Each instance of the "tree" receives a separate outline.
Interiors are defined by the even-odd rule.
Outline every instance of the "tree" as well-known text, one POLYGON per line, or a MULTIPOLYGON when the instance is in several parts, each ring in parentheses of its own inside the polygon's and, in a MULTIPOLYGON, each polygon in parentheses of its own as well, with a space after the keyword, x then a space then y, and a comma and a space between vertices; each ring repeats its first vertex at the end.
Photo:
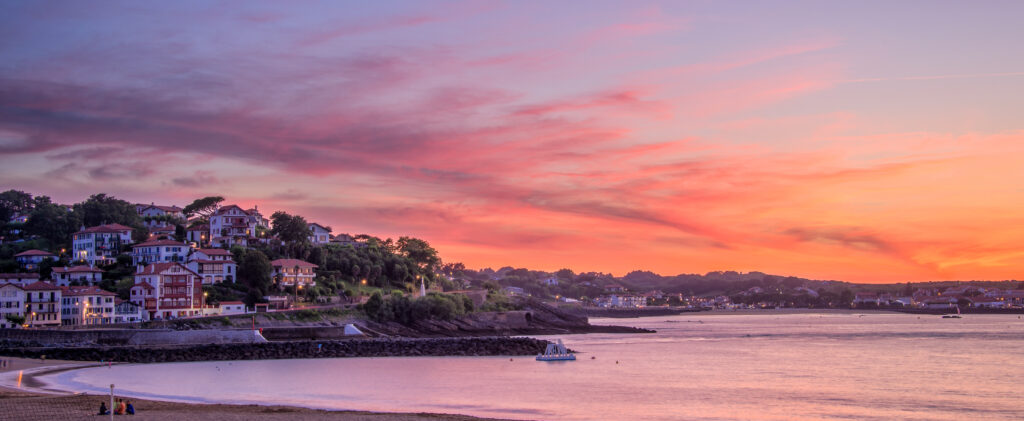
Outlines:
POLYGON ((265 254, 257 250, 249 250, 245 252, 243 260, 238 264, 237 273, 239 281, 243 282, 250 290, 259 292, 260 296, 265 295, 269 290, 272 283, 271 273, 273 269, 270 261, 265 254))
POLYGON ((11 189, 0 194, 0 225, 8 223, 14 216, 27 213, 31 210, 34 203, 32 195, 25 192, 11 189))
POLYGON ((574 272, 570 269, 566 268, 558 270, 555 274, 558 279, 569 280, 573 280, 575 276, 574 272))
POLYGON ((175 232, 174 236, 176 241, 184 242, 187 238, 187 231, 183 225, 177 224, 179 225, 175 225, 175 232))
POLYGON ((52 268, 60 264, 52 258, 46 257, 39 265, 39 275, 40 279, 49 279, 52 274, 52 268))
POLYGON ((459 261, 454 263, 447 263, 443 264, 440 268, 441 273, 451 277, 461 277, 466 269, 465 265, 459 261))
POLYGON ((194 217, 201 223, 208 223, 209 219, 219 208, 220 203, 226 200, 220 196, 209 196, 203 198, 197 199, 183 209, 183 214, 190 219, 194 217))
POLYGON ((403 236, 399 238, 397 245, 398 251, 403 255, 419 265, 423 269, 431 270, 441 262, 437 250, 430 246, 428 242, 415 238, 403 236))
POLYGON ((272 227, 271 233, 287 243, 308 243, 311 232, 306 220, 302 217, 297 215, 290 215, 282 211, 277 211, 271 215, 272 227))
POLYGON ((75 213, 79 215, 83 224, 89 227, 107 224, 115 223, 132 227, 138 230, 142 228, 142 219, 138 214, 134 205, 126 201, 101 193, 93 195, 84 201, 73 206, 75 213))
POLYGON ((35 198, 35 202, 25 229, 30 235, 37 235, 48 240, 54 249, 70 244, 72 234, 78 230, 82 223, 78 213, 69 212, 66 207, 52 203, 48 196, 40 196, 35 198))

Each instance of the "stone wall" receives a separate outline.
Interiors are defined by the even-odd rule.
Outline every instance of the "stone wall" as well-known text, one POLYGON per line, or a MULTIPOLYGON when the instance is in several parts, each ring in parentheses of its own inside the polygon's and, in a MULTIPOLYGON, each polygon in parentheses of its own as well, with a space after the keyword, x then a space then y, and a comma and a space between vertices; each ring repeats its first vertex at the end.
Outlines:
POLYGON ((72 331, 54 330, 0 329, 0 341, 37 343, 44 346, 49 345, 70 345, 75 346, 104 345, 175 345, 198 344, 231 343, 248 343, 265 341, 248 329, 228 330, 200 330, 186 331, 164 330, 109 329, 99 330, 78 330, 72 331))
POLYGON ((462 338, 438 338, 404 339, 384 338, 331 341, 276 342, 248 344, 221 344, 168 347, 99 346, 85 347, 33 347, 15 346, 8 342, 0 346, 0 355, 27 358, 39 358, 44 355, 51 359, 86 361, 105 361, 141 363, 192 361, 248 360, 267 359, 316 358, 406 356, 530 356, 542 353, 549 342, 532 338, 518 337, 466 337, 462 338))

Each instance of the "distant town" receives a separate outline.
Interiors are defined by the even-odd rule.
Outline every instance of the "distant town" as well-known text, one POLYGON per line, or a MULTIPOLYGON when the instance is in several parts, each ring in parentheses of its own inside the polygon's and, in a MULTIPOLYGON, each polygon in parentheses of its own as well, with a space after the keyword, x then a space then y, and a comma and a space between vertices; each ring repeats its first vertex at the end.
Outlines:
POLYGON ((98 193, 74 205, 54 204, 48 198, 10 189, 0 195, 0 327, 21 328, 104 325, 265 312, 338 304, 350 306, 367 303, 377 312, 381 296, 417 295, 462 295, 464 303, 439 300, 442 316, 477 310, 511 309, 510 299, 525 295, 570 307, 635 309, 653 307, 700 309, 825 308, 878 308, 948 310, 954 308, 1007 309, 1024 307, 1024 285, 1016 281, 862 285, 751 273, 725 272, 665 277, 641 270, 619 277, 595 272, 577 273, 567 269, 551 272, 514 268, 472 270, 459 263, 444 263, 428 242, 407 236, 395 240, 335 232, 331 227, 280 211, 265 216, 256 205, 248 210, 217 196, 200 198, 183 207, 171 204, 131 203, 98 193))

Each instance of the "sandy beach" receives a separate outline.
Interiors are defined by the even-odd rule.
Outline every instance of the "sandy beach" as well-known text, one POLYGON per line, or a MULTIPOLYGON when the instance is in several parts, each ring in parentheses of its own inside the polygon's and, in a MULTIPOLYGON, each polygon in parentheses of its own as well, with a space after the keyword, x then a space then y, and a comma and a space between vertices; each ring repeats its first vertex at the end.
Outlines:
MULTIPOLYGON (((0 385, 0 412, 4 420, 21 421, 77 420, 82 419, 98 420, 108 418, 97 415, 100 402, 109 402, 109 395, 70 394, 46 389, 34 376, 101 364, 76 361, 47 360, 0 357, 8 362, 6 367, 0 367, 0 372, 20 372, 18 379, 15 385, 0 385)), ((356 411, 328 411, 294 407, 278 406, 212 404, 195 404, 127 398, 136 409, 136 414, 129 419, 148 420, 176 420, 187 419, 195 421, 218 420, 305 420, 388 421, 443 420, 457 421, 491 420, 461 415, 420 413, 379 413, 356 411)), ((128 416, 114 415, 115 420, 128 416)))

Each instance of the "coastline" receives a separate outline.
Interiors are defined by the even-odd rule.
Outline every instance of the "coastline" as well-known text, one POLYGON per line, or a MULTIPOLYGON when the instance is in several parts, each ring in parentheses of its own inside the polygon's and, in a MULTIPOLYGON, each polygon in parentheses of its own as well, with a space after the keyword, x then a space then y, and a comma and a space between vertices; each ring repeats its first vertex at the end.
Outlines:
MULTIPOLYGON (((10 363, 8 367, 0 368, 0 376, 17 371, 23 373, 19 376, 20 382, 17 386, 0 382, 0 410, 6 420, 29 421, 63 419, 90 419, 95 417, 100 403, 109 401, 109 395, 82 394, 46 388, 46 384, 35 377, 71 370, 102 365, 98 362, 89 362, 58 360, 48 360, 2 357, 10 363)), ((409 421, 438 420, 449 421, 508 421, 494 418, 482 418, 456 414, 428 413, 401 413, 313 409, 294 406, 270 405, 251 405, 189 403, 135 398, 119 395, 132 403, 137 412, 132 419, 145 420, 175 420, 185 418, 195 421, 236 420, 274 420, 409 421)))

